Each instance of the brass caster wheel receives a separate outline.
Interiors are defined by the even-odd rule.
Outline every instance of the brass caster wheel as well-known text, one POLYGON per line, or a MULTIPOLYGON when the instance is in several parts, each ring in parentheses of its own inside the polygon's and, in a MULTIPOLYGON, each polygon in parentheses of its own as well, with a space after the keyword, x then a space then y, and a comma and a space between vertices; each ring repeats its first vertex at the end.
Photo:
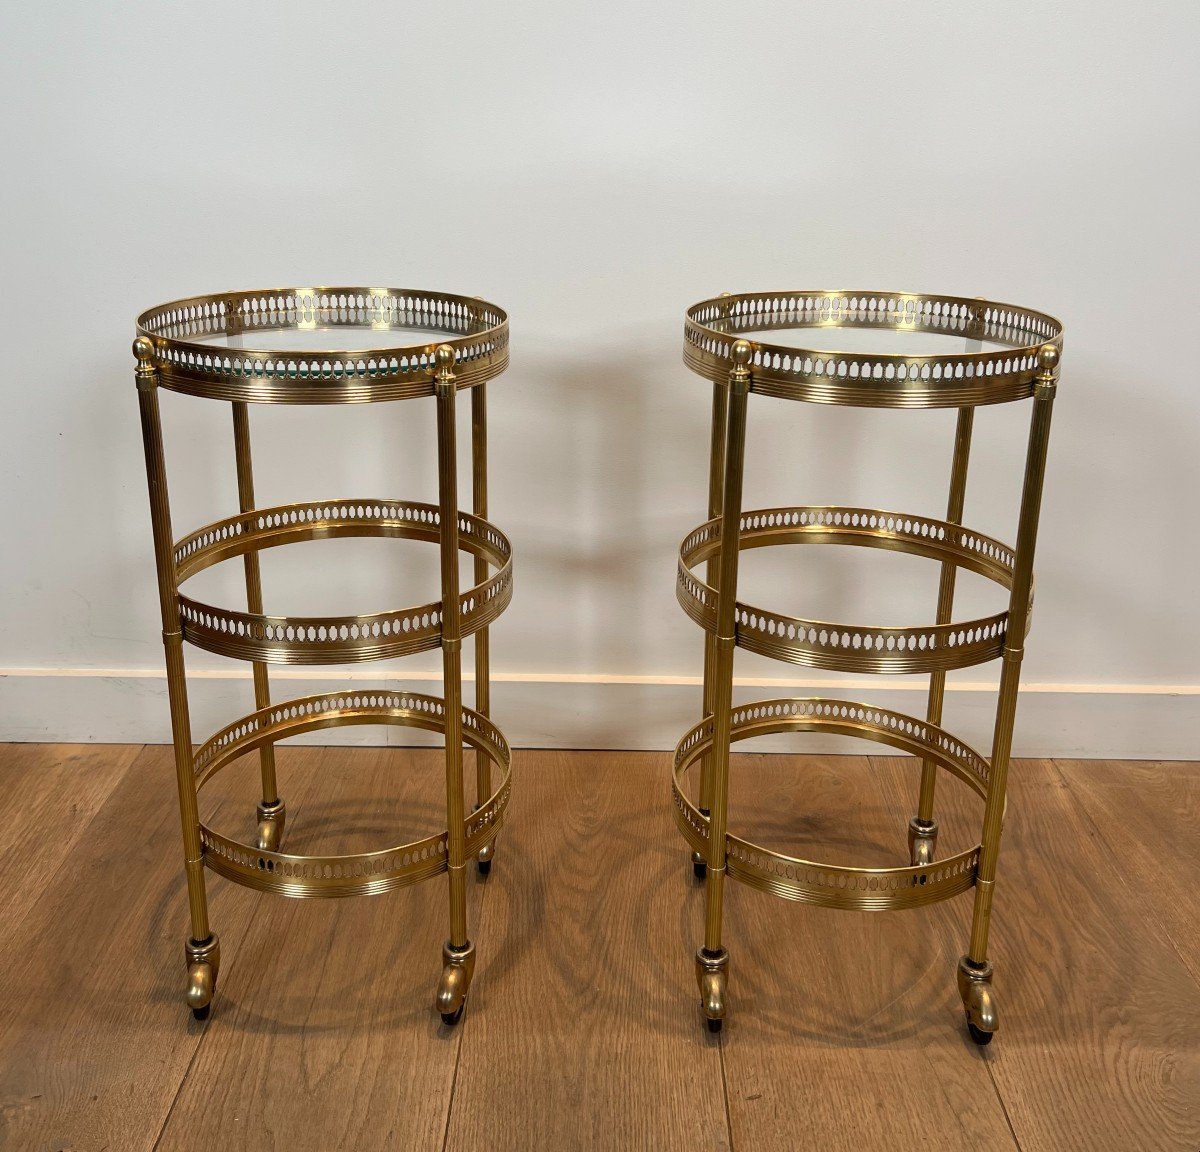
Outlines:
POLYGON ((491 870, 494 854, 495 845, 494 842, 489 843, 479 850, 476 859, 477 869, 480 876, 485 877, 489 875, 491 870))
POLYGON ((196 1020, 204 1020, 208 1018, 215 989, 220 959, 219 941, 214 934, 205 942, 198 944, 190 940, 184 945, 188 964, 188 977, 185 999, 196 1020))
POLYGON ((934 863, 936 843, 939 829, 936 821, 932 820, 928 821, 915 817, 910 822, 908 829, 908 840, 911 866, 926 866, 934 863))
POLYGON ((282 840, 285 822, 285 806, 282 800, 278 800, 273 804, 258 803, 257 812, 258 820, 255 847, 261 851, 278 852, 282 840))
POLYGON ((993 971, 991 964, 977 965, 971 963, 968 958, 964 957, 959 961, 958 974, 958 985, 966 1016, 968 1030, 973 1041, 978 1045, 982 1046, 990 1043, 999 1026, 995 996, 991 986, 993 971))
POLYGON ((443 968, 436 995, 436 1007, 445 1025, 452 1026, 461 1019, 475 964, 475 946, 469 943, 460 949, 453 948, 448 942, 443 948, 443 968))
POLYGON ((696 975, 701 997, 701 1005, 709 1032, 720 1032, 726 1012, 726 988, 729 953, 723 948, 716 952, 710 952, 701 947, 696 954, 696 975))

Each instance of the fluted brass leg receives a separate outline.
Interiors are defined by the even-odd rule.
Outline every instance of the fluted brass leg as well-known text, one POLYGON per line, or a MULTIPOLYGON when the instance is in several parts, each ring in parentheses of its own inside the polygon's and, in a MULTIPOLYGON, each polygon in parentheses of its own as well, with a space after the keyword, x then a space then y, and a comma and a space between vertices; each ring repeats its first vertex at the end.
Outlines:
MULTIPOLYGON (((710 451, 708 514, 710 520, 720 515, 723 496, 726 428, 728 409, 728 393, 724 384, 714 384, 713 388, 710 451)), ((713 684, 715 651, 714 636, 706 631, 704 643, 704 672, 702 706, 702 716, 713 715, 713 684)), ((709 756, 701 759, 699 806, 702 815, 709 816, 711 812, 712 776, 709 756)), ((691 857, 693 872, 697 880, 704 881, 708 864, 702 853, 694 850, 691 857)), ((715 555, 706 564, 706 580, 715 589, 719 587, 719 560, 715 555)))
POLYGON ((209 924, 195 774, 177 588, 177 580, 158 396, 158 374, 153 343, 141 336, 132 345, 137 364, 135 373, 146 465, 172 731, 191 930, 187 950, 189 975, 186 1001, 199 1018, 207 1014, 216 980, 219 946, 209 924))
MULTIPOLYGON (((933 863, 938 827, 933 815, 938 766, 933 760, 923 760, 917 816, 909 824, 910 861, 913 865, 933 863)), ((974 409, 966 407, 959 410, 957 424, 946 519, 949 523, 962 524, 974 409)), ((941 568, 936 615, 937 625, 949 624, 952 615, 957 568, 954 563, 944 563, 941 568)), ((945 671, 936 671, 931 674, 926 717, 931 724, 940 725, 943 711, 946 677, 945 671)))
POLYGON ((747 397, 750 379, 750 345, 740 340, 733 347, 733 367, 729 375, 721 512, 721 537, 716 632, 713 644, 712 691, 713 738, 709 760, 711 787, 705 909, 705 940, 697 961, 704 967, 705 979, 701 986, 703 1009, 711 1030, 718 1029, 726 1011, 725 987, 728 955, 721 941, 724 881, 726 876, 726 840, 736 600, 747 397))
POLYGON ((1055 346, 1046 344, 1040 351, 1019 519, 1005 649, 1003 655, 989 777, 969 948, 959 967, 959 982, 973 1039, 985 1044, 998 1026, 998 1016, 991 986, 992 967, 988 957, 988 942, 1018 694, 1019 680, 1030 607, 1034 558, 1059 354, 1055 346))
POLYGON ((474 968, 474 949, 467 936, 466 907, 466 849, 462 730, 461 622, 460 618, 456 435, 456 396, 453 349, 444 344, 437 349, 437 399, 443 671, 445 710, 445 754, 450 936, 443 950, 444 965, 436 996, 437 1008, 446 1024, 454 1023, 460 1016, 474 968))
MULTIPOLYGON (((281 845, 285 819, 285 807, 278 795, 274 746, 268 743, 260 747, 259 754, 262 786, 262 798, 257 810, 257 827, 255 845, 259 850, 278 851, 281 845)), ((245 402, 234 401, 232 406, 236 468, 239 494, 239 509, 243 512, 254 511, 255 503, 248 406, 245 402)), ((259 615, 264 611, 259 558, 257 551, 249 551, 243 557, 248 611, 259 615)), ((269 676, 266 663, 254 660, 252 668, 256 710, 270 706, 269 676)))
MULTIPOLYGON (((472 391, 472 506, 474 515, 486 520, 488 512, 487 487, 487 433, 486 384, 479 384, 472 391)), ((475 709, 486 718, 490 715, 490 654, 488 628, 478 629, 475 635, 475 709)), ((491 795, 491 760, 483 750, 477 749, 475 753, 476 779, 476 808, 482 806, 491 795)), ((487 876, 490 872, 497 842, 493 839, 478 852, 476 859, 480 876, 487 876)), ((474 560, 474 578, 476 586, 483 585, 489 574, 487 561, 477 556, 474 560)))

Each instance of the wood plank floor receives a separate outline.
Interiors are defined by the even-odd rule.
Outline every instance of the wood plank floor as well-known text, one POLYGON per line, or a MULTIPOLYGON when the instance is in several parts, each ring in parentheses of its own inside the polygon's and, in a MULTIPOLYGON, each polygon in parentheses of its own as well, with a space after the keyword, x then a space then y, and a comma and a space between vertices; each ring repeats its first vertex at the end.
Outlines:
MULTIPOLYGON (((702 1029, 692 970, 704 902, 670 818, 666 754, 518 752, 513 803, 490 879, 471 882, 470 917, 479 952, 474 988, 460 1027, 445 1029, 431 1006, 446 924, 444 879, 372 900, 286 901, 210 879, 213 924, 223 940, 217 1003, 207 1024, 194 1023, 181 1002, 186 915, 171 756, 167 748, 0 746, 0 1150, 15 1152, 178 1150, 315 1150, 773 1149, 1198 1152, 1200 1133, 1200 763, 1024 761, 1014 765, 993 939, 1003 1031, 984 1051, 966 1039, 953 974, 969 928, 970 897, 906 913, 862 914, 801 907, 731 884, 726 895, 731 1017, 719 1038, 702 1029)), ((731 824, 782 850, 857 865, 900 861, 918 777, 913 763, 897 758, 737 756, 731 791, 731 824)), ((439 825, 440 757, 427 749, 280 748, 290 848, 316 852, 418 838, 439 825)), ((234 835, 252 835, 256 765, 247 761, 205 788, 205 816, 234 835)), ((945 852, 969 845, 979 821, 978 801, 952 780, 938 798, 945 852)))

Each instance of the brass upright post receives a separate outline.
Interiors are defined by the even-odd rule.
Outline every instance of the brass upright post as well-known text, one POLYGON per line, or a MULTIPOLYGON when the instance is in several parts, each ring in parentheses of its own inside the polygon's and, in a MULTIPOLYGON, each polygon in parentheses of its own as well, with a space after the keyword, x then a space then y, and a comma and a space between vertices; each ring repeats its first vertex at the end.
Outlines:
MULTIPOLYGON (((708 518, 712 520, 721 514, 724 478, 725 442, 728 407, 728 390, 722 382, 713 385, 709 480, 708 518)), ((702 707, 702 717, 713 715, 713 669, 715 653, 715 637, 706 630, 704 644, 704 673, 702 707)), ((711 810, 712 779, 709 755, 702 758, 699 803, 701 814, 708 815, 711 810)), ((707 560, 706 579, 711 588, 719 589, 720 565, 716 555, 707 560)), ((702 854, 693 853, 693 865, 698 877, 702 877, 706 864, 702 854)))
POLYGON ((207 1011, 215 984, 220 945, 209 926, 186 682, 173 539, 158 397, 158 373, 152 341, 143 336, 134 341, 133 349, 137 364, 135 372, 146 463, 175 761, 184 849, 191 932, 184 949, 189 964, 188 1003, 198 1015, 207 1011))
MULTIPOLYGON (((262 745, 259 751, 262 785, 262 798, 258 808, 258 828, 256 847, 277 852, 281 841, 286 809, 278 796, 274 744, 262 745)), ((255 503, 248 406, 245 402, 235 400, 232 404, 233 426, 239 501, 239 510, 244 513, 254 511, 255 503)), ((244 554, 244 564, 248 612, 256 614, 264 612, 259 555, 255 549, 244 554)), ((270 691, 267 665, 261 661, 253 661, 252 669, 256 710, 270 707, 270 691)))
POLYGON ((447 1024, 455 1020, 462 1009, 473 969, 474 949, 467 936, 466 899, 466 849, 462 733, 461 630, 459 590, 459 535, 458 528, 455 357, 453 347, 440 345, 436 354, 438 367, 436 389, 439 487, 443 673, 445 717, 445 752, 450 936, 443 949, 444 968, 435 1001, 447 1024))
MULTIPOLYGON (((480 383, 471 391, 472 413, 472 510, 477 517, 486 521, 488 513, 487 482, 487 422, 486 383, 480 383)), ((488 629, 484 627, 476 631, 474 644, 475 682, 475 709, 484 717, 490 716, 490 654, 488 629)), ((491 794, 491 760, 483 750, 476 750, 476 807, 483 805, 491 794)), ((493 840, 478 853, 478 869, 485 876, 490 870, 495 847, 493 840)), ((488 579, 488 563, 477 555, 474 560, 474 580, 477 587, 488 579)))
POLYGON ((732 347, 733 365, 729 375, 722 494, 716 633, 714 640, 711 682, 713 737, 709 762, 711 797, 707 864, 704 945, 696 956, 703 1008, 711 1028, 718 1029, 724 1016, 728 954, 721 942, 723 891, 726 869, 726 840, 736 602, 747 399, 749 390, 751 346, 740 340, 732 347))
MULTIPOLYGON (((938 765, 933 761, 924 759, 922 769, 917 816, 909 824, 909 841, 911 861, 914 865, 932 863, 938 828, 933 815, 938 765)), ((946 521, 960 526, 963 518, 974 411, 973 407, 963 407, 958 412, 946 521)), ((935 623, 940 626, 949 623, 952 615, 957 565, 946 561, 941 568, 935 623)), ((931 724, 941 725, 946 679, 945 670, 938 670, 931 673, 926 718, 931 724)))
POLYGON ((988 942, 993 895, 1004 812, 1006 787, 1016 710, 1020 672, 1033 583, 1033 567, 1059 354, 1055 345, 1047 344, 1040 349, 1022 494, 1005 647, 1003 655, 979 864, 977 874, 970 945, 959 966, 959 982, 972 1028, 987 1034, 995 1030, 995 1009, 990 990, 992 969, 988 959, 988 942))

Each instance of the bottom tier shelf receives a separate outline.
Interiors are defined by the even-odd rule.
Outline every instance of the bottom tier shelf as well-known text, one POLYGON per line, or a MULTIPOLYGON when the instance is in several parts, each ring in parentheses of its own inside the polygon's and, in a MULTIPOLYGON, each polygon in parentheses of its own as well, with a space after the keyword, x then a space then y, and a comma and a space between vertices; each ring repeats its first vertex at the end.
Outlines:
MULTIPOLYGON (((334 856, 305 856, 260 850, 220 834, 201 823, 203 862, 213 871, 241 885, 293 897, 337 897, 381 893, 425 880, 447 870, 447 832, 443 831, 415 842, 371 852, 334 856)), ((251 751, 284 738, 322 729, 357 724, 387 724, 444 732, 446 711, 443 699, 419 693, 369 690, 315 695, 277 704, 248 715, 221 730, 195 752, 194 763, 199 788, 234 760, 251 751)), ((471 709, 462 708, 463 742, 487 755, 500 771, 500 779, 491 796, 465 819, 467 859, 493 841, 511 792, 511 751, 502 733, 485 717, 471 709)))
MULTIPOLYGON (((873 910, 913 907, 945 900, 974 886, 980 854, 980 845, 926 865, 885 868, 845 867, 789 857, 727 832, 727 875, 753 887, 792 900, 828 907, 873 910)), ((731 712, 731 742, 782 732, 825 732, 872 740, 939 764, 986 799, 990 767, 984 757, 939 727, 901 713, 847 701, 812 698, 759 701, 736 708, 731 712)), ((690 730, 676 747, 672 784, 677 825, 692 848, 707 858, 709 845, 709 820, 684 792, 685 774, 712 749, 714 719, 710 716, 690 730)))

